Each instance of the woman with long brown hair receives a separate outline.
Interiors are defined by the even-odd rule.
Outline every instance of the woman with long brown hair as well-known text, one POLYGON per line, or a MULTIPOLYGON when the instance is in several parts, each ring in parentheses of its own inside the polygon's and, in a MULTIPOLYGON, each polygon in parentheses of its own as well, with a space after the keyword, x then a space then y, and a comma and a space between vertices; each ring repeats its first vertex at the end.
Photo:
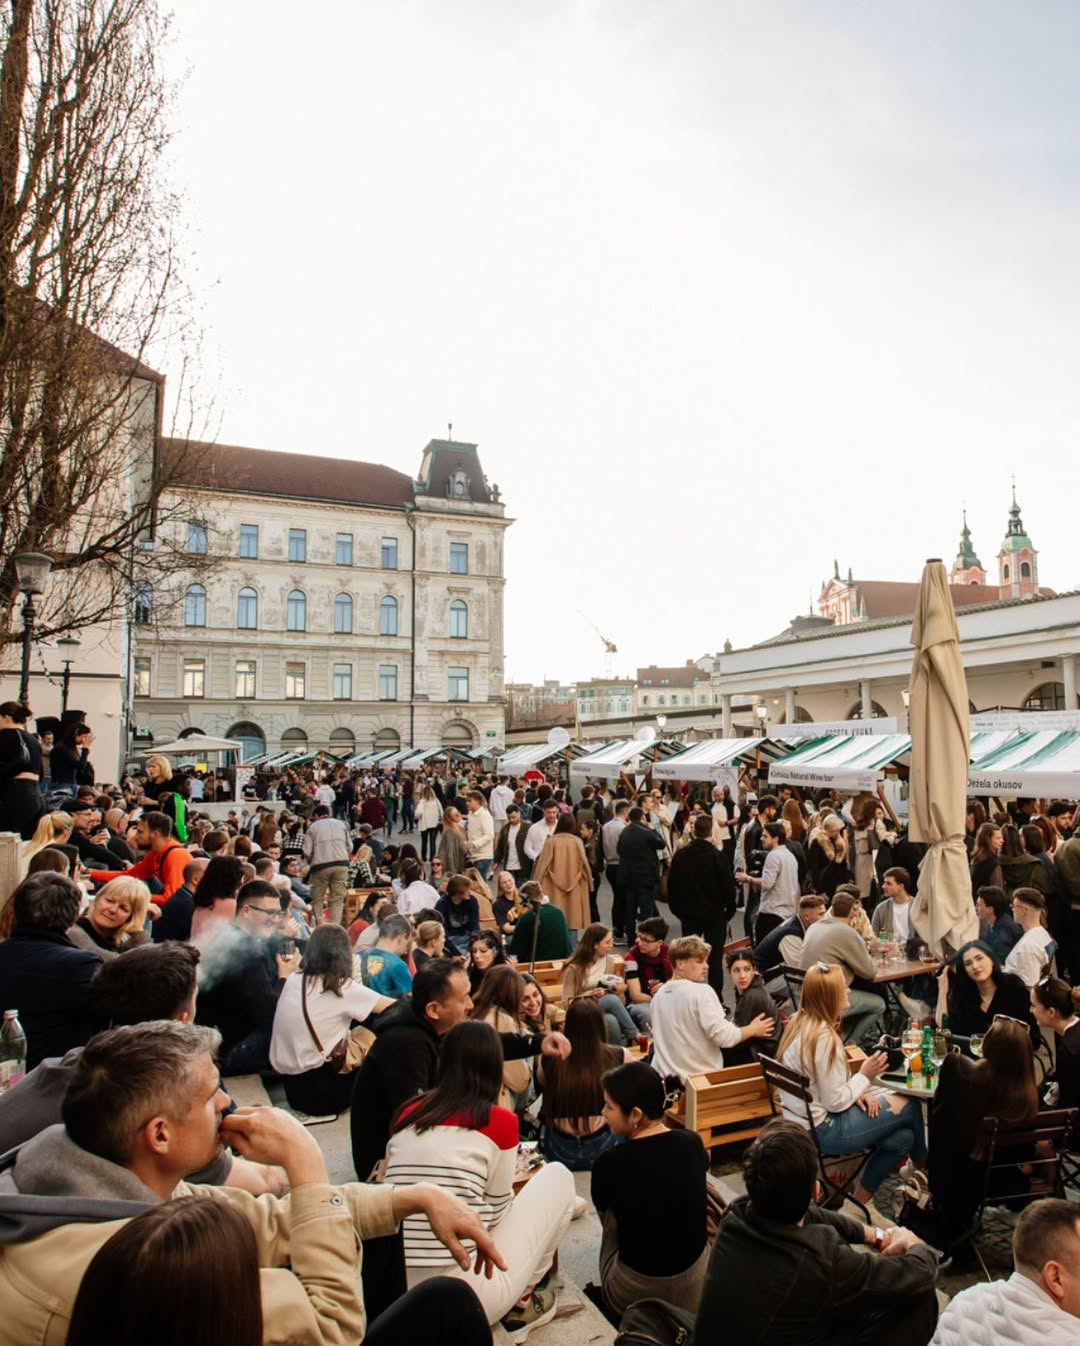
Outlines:
POLYGON ((538 1074, 542 1095, 542 1147, 546 1158, 564 1163, 571 1170, 588 1171, 597 1157, 620 1141, 609 1130, 603 1118, 603 1078, 606 1072, 625 1061, 624 1051, 605 1042, 604 1016, 593 999, 577 999, 568 1008, 564 1031, 571 1043, 571 1055, 566 1060, 544 1057, 539 1061, 538 1074))
POLYGON ((928 1178, 942 1250, 955 1251, 954 1246, 968 1228, 981 1193, 984 1171, 985 1143, 984 1118, 993 1117, 1008 1124, 1021 1124, 1034 1118, 1038 1108, 1031 1037, 1027 1024, 1005 1016, 997 1016, 983 1038, 983 1057, 978 1061, 953 1053, 943 1060, 930 1111, 928 1178))
POLYGON ((436 853, 437 857, 442 860, 445 873, 450 876, 463 873, 466 865, 466 834, 459 811, 453 806, 447 808, 442 816, 442 831, 439 837, 436 853))
MULTIPOLYGON (((492 966, 484 976, 474 1001, 471 1018, 490 1025, 499 1033, 520 1033, 525 1031, 520 1015, 521 1002, 525 984, 515 969, 507 964, 492 966)), ((500 1104, 514 1111, 519 1101, 524 1105, 531 1078, 531 1067, 528 1059, 504 1061, 500 1104)))
MULTIPOLYGON (((865 1059, 856 1073, 850 1075, 843 1042, 836 1028, 850 1000, 842 968, 819 962, 807 972, 798 1011, 788 1023, 778 1053, 783 1065, 808 1077, 811 1097, 810 1111, 822 1153, 829 1156, 849 1155, 869 1148, 871 1155, 853 1190, 854 1198, 865 1206, 885 1178, 910 1154, 918 1163, 925 1159, 924 1128, 920 1103, 872 1087, 887 1065, 887 1054, 879 1052, 865 1059)), ((808 1126, 804 1105, 792 1095, 780 1093, 784 1116, 804 1127, 808 1126)))
POLYGON ((636 1039, 637 1029, 618 991, 621 982, 611 971, 610 964, 614 943, 611 929, 598 922, 587 926, 573 954, 563 967, 563 998, 565 1007, 581 997, 594 999, 605 1016, 608 1041, 615 1045, 632 1045, 636 1039))
POLYGON ((972 847, 970 869, 973 897, 982 886, 1003 887, 1002 873, 1000 857, 1003 841, 1001 828, 993 822, 984 822, 977 829, 972 847))

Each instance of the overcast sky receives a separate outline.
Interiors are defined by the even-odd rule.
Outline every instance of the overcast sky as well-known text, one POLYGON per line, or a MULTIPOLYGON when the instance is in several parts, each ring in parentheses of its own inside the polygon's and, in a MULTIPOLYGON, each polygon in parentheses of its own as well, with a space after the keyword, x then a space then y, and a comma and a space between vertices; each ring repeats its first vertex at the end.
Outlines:
POLYGON ((839 563, 862 578, 917 579, 927 555, 955 555, 964 500, 979 555, 994 575, 1013 475, 1045 585, 1080 588, 1076 543, 1080 196, 1080 7, 1071 0, 916 0, 887 5, 835 0, 394 0, 176 0, 175 65, 188 67, 171 170, 185 196, 207 336, 205 386, 217 392, 221 441, 379 462, 413 474, 429 437, 472 440, 515 521, 507 541, 507 678, 574 678, 603 673, 603 647, 582 612, 619 645, 616 672, 755 642, 780 630, 839 563))

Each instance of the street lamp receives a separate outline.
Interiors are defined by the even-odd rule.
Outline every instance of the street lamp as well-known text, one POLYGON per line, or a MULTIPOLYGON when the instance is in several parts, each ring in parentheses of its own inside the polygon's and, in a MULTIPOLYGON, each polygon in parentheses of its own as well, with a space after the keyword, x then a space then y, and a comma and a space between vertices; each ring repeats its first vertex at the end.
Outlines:
POLYGON ((910 732, 910 690, 904 687, 901 691, 902 700, 905 710, 905 716, 907 723, 908 732, 910 732))
POLYGON ((768 708, 765 703, 761 703, 755 706, 755 714, 760 723, 760 730, 763 737, 766 737, 766 730, 768 715, 768 708))
POLYGON ((667 722, 667 717, 663 713, 656 716, 656 722, 661 735, 667 722))
POLYGON ((63 672, 61 698, 61 717, 67 712, 70 677, 70 668, 76 657, 81 644, 80 640, 75 636, 66 636, 57 641, 57 647, 61 654, 63 665, 63 672))
POLYGON ((13 559, 18 589, 26 596, 22 609, 23 627, 19 703, 27 708, 29 703, 29 684, 30 658, 34 619, 36 615, 33 599, 44 592, 44 585, 53 564, 51 556, 43 553, 28 552, 15 555, 13 559))

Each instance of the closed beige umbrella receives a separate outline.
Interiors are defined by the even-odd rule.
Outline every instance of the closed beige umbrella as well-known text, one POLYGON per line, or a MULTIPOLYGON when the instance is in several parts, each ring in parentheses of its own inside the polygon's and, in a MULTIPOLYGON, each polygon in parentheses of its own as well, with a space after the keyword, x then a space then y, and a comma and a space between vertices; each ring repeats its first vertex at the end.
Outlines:
POLYGON ((978 937, 979 925, 972 901, 968 861, 964 841, 969 755, 968 694, 960 650, 959 634, 944 565, 939 559, 926 561, 910 639, 916 650, 911 678, 909 731, 912 738, 909 839, 930 845, 920 865, 918 892, 911 912, 916 929, 939 957, 978 937))

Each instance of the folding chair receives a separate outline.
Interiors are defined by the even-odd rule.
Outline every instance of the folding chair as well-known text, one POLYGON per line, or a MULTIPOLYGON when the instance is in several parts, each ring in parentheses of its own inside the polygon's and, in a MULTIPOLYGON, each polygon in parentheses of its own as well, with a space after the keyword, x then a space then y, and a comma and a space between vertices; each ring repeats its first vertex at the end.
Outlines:
POLYGON ((1039 1112, 1032 1123, 1009 1126, 995 1118, 985 1118, 986 1155, 981 1196, 968 1234, 984 1275, 988 1281, 992 1279, 976 1240, 987 1209, 993 1207, 1020 1208, 1042 1197, 1063 1197, 1066 1177, 1064 1153, 1071 1138, 1075 1140, 1080 1109, 1073 1108, 1039 1112), (1033 1180, 1042 1178, 1041 1190, 1033 1190, 1033 1180), (1040 1149, 1050 1151, 1040 1156, 1040 1149), (1028 1172, 1021 1172, 1020 1163, 1028 1172))
POLYGON ((768 1088, 773 1117, 782 1115, 778 1096, 781 1092, 802 1106, 808 1127, 818 1154, 820 1178, 826 1193, 823 1205, 835 1200, 842 1204, 845 1199, 851 1201, 861 1212, 867 1223, 872 1223, 867 1208, 846 1190, 860 1177, 870 1157, 870 1149, 843 1156, 826 1156, 822 1151, 811 1108, 810 1082, 808 1077, 759 1052, 758 1063, 762 1068, 768 1088), (830 1174, 830 1169, 843 1171, 843 1181, 836 1181, 830 1174))
POLYGON ((781 964, 778 971, 783 977, 793 1006, 798 1009, 802 989, 805 979, 806 973, 803 969, 787 964, 781 964))

